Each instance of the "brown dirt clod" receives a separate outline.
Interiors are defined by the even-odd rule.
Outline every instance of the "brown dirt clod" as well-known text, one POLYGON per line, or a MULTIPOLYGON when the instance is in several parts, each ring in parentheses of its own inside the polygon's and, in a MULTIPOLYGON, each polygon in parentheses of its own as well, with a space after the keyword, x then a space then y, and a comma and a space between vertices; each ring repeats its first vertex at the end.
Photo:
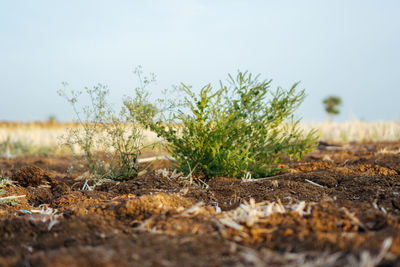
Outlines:
POLYGON ((30 186, 37 186, 50 183, 54 184, 55 182, 48 174, 47 172, 40 168, 36 166, 27 166, 20 169, 14 173, 11 177, 11 179, 15 181, 20 185, 25 187, 30 186))

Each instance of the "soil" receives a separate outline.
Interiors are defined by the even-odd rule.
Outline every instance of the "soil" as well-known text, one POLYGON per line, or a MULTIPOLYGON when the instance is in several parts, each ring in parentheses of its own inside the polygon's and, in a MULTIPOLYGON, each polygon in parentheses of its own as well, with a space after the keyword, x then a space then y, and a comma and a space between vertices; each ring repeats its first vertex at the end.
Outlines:
POLYGON ((127 181, 103 181, 95 186, 84 166, 71 168, 71 158, 67 156, 27 156, 10 159, 0 158, 0 177, 11 177, 14 183, 2 186, 0 198, 17 195, 18 202, 0 202, 0 266, 282 266, 400 266, 400 143, 368 143, 339 146, 321 143, 317 150, 309 154, 300 162, 285 160, 285 167, 279 175, 257 180, 246 180, 224 177, 219 177, 207 183, 191 183, 181 175, 167 169, 168 163, 162 162, 155 164, 141 176, 127 181))

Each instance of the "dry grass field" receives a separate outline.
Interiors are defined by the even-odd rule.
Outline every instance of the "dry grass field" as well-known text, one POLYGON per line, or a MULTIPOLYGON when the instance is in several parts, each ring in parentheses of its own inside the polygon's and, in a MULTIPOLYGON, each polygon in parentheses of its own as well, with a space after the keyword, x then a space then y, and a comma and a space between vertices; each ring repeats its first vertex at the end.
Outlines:
MULTIPOLYGON (((68 128, 75 127, 79 127, 78 124, 70 123, 42 122, 21 123, 3 122, 0 125, 0 155, 7 156, 13 156, 23 154, 48 153, 57 153, 68 152, 66 149, 60 146, 60 139, 66 132, 68 128)), ((299 125, 307 132, 312 129, 316 129, 320 137, 321 141, 343 144, 354 142, 369 142, 396 141, 400 140, 400 122, 370 122, 352 121, 350 122, 337 122, 305 123, 299 125)), ((150 143, 157 139, 156 135, 149 131, 144 131, 145 138, 144 142, 150 143)))
MULTIPOLYGON (((39 154, 43 153, 48 154, 52 154, 69 153, 69 150, 61 145, 63 143, 62 138, 70 128, 78 128, 80 124, 72 123, 40 122, 23 123, 9 122, 0 122, 0 155, 10 157, 25 154, 39 154)), ((157 139, 156 134, 152 133, 149 131, 144 131, 144 138, 143 142, 150 143, 157 139)), ((74 152, 80 152, 78 148, 74 148, 74 152)))

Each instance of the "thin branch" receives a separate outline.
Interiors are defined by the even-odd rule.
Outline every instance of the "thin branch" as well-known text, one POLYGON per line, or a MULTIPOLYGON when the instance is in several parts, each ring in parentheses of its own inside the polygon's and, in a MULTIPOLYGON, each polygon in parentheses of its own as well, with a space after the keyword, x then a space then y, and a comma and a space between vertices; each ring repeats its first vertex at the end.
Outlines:
POLYGON ((9 196, 0 198, 0 201, 5 200, 13 199, 20 198, 24 198, 27 196, 25 195, 21 195, 17 196, 9 196))
POLYGON ((317 186, 323 188, 323 186, 310 180, 306 179, 305 180, 305 181, 315 186, 317 186))

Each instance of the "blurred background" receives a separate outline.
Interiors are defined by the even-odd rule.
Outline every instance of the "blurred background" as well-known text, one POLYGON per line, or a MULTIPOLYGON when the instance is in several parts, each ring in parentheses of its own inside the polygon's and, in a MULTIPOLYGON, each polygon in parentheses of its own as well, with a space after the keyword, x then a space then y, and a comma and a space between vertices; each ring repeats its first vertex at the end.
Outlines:
POLYGON ((34 1, 23 0, 19 1, 1 1, 0 8, 0 121, 42 121, 51 118, 64 122, 75 118, 70 105, 56 93, 62 82, 69 82, 69 89, 81 90, 86 86, 91 87, 99 83, 106 84, 111 91, 110 100, 118 106, 123 96, 131 94, 138 83, 132 72, 137 65, 142 65, 144 72, 154 72, 157 76, 157 83, 149 89, 155 98, 162 90, 182 82, 192 85, 197 89, 210 82, 217 86, 219 80, 225 80, 228 73, 234 73, 238 70, 260 73, 262 78, 274 80, 273 85, 288 88, 297 81, 301 81, 300 87, 305 88, 308 96, 295 115, 305 122, 323 122, 329 118, 322 103, 327 96, 334 95, 343 99, 339 114, 334 117, 335 121, 359 120, 364 121, 399 121, 400 113, 397 103, 400 98, 400 90, 398 81, 400 70, 400 30, 400 1, 342 0, 331 1, 317 0, 296 1, 192 0, 104 1, 100 0, 70 1, 38 0, 34 1))

